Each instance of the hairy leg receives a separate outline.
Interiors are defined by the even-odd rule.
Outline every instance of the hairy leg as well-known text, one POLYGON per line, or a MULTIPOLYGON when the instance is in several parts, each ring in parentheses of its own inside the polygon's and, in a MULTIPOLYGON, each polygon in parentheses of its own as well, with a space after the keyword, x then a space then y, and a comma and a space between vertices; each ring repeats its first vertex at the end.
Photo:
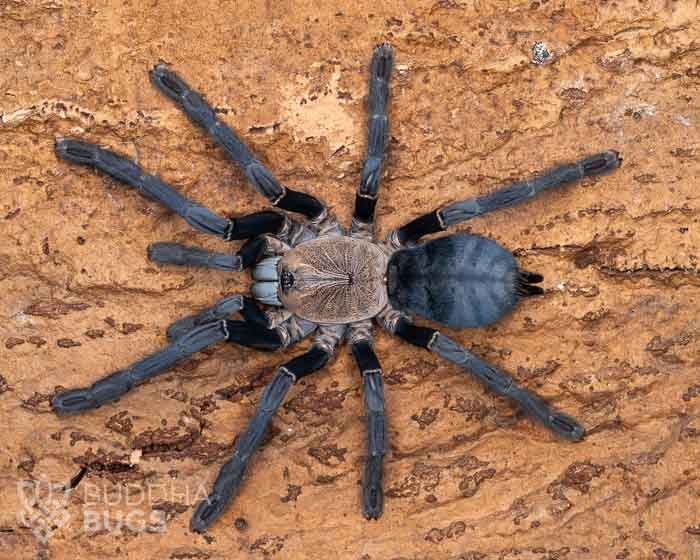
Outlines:
POLYGON ((228 156, 240 166, 252 186, 275 205, 282 209, 303 214, 312 220, 320 217, 326 212, 325 206, 312 196, 283 187, 268 169, 259 161, 239 138, 234 131, 219 119, 213 109, 200 94, 191 88, 185 81, 163 64, 159 64, 150 71, 151 83, 162 93, 169 98, 196 124, 205 130, 225 151, 228 156))
POLYGON ((177 320, 167 327, 166 332, 167 339, 171 342, 176 339, 202 324, 227 318, 240 310, 243 306, 244 295, 236 294, 224 298, 218 301, 213 305, 195 314, 189 315, 177 320))
POLYGON ((441 231, 448 227, 489 212, 525 202, 544 190, 564 186, 586 177, 601 175, 610 172, 619 167, 622 161, 617 152, 610 150, 581 159, 573 163, 565 164, 554 168, 534 179, 514 183, 488 194, 454 203, 419 217, 389 234, 395 245, 400 246, 417 242, 422 236, 441 231))
POLYGON ((52 400, 52 408, 57 415, 67 415, 93 409, 118 398, 130 391, 133 387, 142 383, 169 368, 178 361, 207 347, 227 339, 227 330, 224 321, 217 321, 196 327, 167 346, 122 370, 113 373, 97 381, 88 387, 69 390, 58 394, 52 400))
POLYGON ((227 240, 233 227, 232 221, 216 214, 208 209, 186 198, 157 176, 146 174, 144 170, 134 162, 113 152, 89 143, 71 139, 64 139, 56 142, 55 150, 58 157, 68 162, 91 166, 135 188, 146 197, 155 200, 181 217, 195 229, 227 240))
POLYGON ((360 183, 356 196, 355 208, 353 218, 352 232, 366 231, 371 236, 373 227, 376 202, 378 196, 388 134, 388 121, 387 108, 389 92, 389 85, 393 64, 393 51, 388 44, 377 45, 374 50, 370 66, 368 108, 367 151, 361 174, 360 183))
POLYGON ((253 265, 260 259, 265 251, 265 238, 257 237, 248 240, 235 255, 230 254, 213 252, 198 247, 188 246, 173 242, 159 242, 149 245, 148 250, 149 260, 161 264, 200 267, 220 270, 230 272, 240 272, 253 265))
POLYGON ((264 390, 254 414, 245 430, 238 438, 231 459, 223 465, 214 483, 211 493, 199 503, 191 519, 190 526, 192 530, 201 533, 206 532, 211 525, 224 511, 229 502, 237 494, 251 458, 263 439, 272 418, 284 399, 291 386, 299 379, 322 368, 334 353, 340 338, 331 336, 334 342, 329 345, 329 337, 322 332, 316 338, 310 349, 302 355, 289 361, 278 368, 274 377, 264 390))
POLYGON ((584 438, 585 430, 575 419, 552 408, 540 397, 520 386, 507 374, 470 353, 448 337, 433 329, 414 325, 404 317, 399 317, 397 321, 390 323, 382 323, 389 331, 410 343, 429 350, 459 366, 476 378, 496 394, 510 398, 518 404, 522 410, 559 436, 572 441, 578 441, 584 438))
POLYGON ((377 519, 383 514, 383 461, 387 448, 387 436, 383 379, 381 367, 372 347, 371 339, 353 343, 352 351, 362 375, 367 415, 367 447, 368 457, 366 462, 362 484, 363 506, 363 513, 367 519, 377 519))

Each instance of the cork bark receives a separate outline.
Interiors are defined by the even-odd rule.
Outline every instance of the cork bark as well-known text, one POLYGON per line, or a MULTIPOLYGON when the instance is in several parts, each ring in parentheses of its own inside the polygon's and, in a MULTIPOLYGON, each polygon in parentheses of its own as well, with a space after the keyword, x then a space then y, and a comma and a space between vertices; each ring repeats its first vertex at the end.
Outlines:
POLYGON ((341 1, 325 6, 310 2, 78 2, 70 0, 0 1, 0 259, 0 556, 16 558, 330 558, 364 560, 700 559, 700 324, 700 200, 696 185, 700 170, 700 9, 695 1, 341 1), (154 266, 145 256, 149 242, 169 240, 231 251, 231 245, 192 231, 182 220, 112 180, 56 159, 51 148, 57 136, 79 136, 127 155, 218 213, 240 215, 267 207, 219 148, 148 84, 147 70, 160 60, 170 64, 209 100, 283 183, 320 197, 349 225, 364 147, 367 64, 374 44, 391 41, 397 54, 390 103, 390 147, 377 212, 380 235, 433 208, 603 149, 619 149, 625 163, 615 174, 541 196, 530 203, 473 220, 456 229, 492 237, 515 254, 523 268, 544 274, 545 296, 524 301, 512 315, 487 328, 448 334, 579 420, 589 429, 586 440, 575 445, 557 439, 448 363, 377 331, 375 347, 385 374, 390 450, 386 459, 384 517, 373 523, 361 518, 359 484, 365 452, 362 386, 347 345, 329 366, 293 387, 236 500, 206 537, 188 531, 195 500, 210 486, 276 366, 307 346, 271 355, 224 344, 200 353, 113 403, 87 414, 59 419, 50 410, 49 399, 60 388, 80 387, 161 347, 167 324, 230 293, 249 290, 249 275, 154 266), (70 494, 55 488, 84 473, 70 494))

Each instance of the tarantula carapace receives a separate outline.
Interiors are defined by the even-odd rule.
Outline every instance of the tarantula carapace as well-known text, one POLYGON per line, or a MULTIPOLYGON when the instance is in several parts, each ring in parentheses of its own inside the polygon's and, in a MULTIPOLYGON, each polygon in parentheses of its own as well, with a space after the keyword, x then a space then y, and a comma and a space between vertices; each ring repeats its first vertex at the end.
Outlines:
POLYGON ((145 173, 135 162, 95 145, 72 139, 59 139, 55 145, 58 157, 69 162, 91 166, 131 186, 175 212, 196 229, 229 240, 247 240, 236 254, 217 253, 175 243, 154 243, 148 249, 149 258, 157 263, 205 267, 234 272, 252 270, 252 298, 242 294, 229 295, 202 312, 178 320, 166 330, 170 345, 136 363, 99 380, 88 387, 58 393, 51 402, 55 413, 62 415, 85 411, 114 400, 184 357, 224 340, 260 350, 281 350, 314 333, 310 350, 280 366, 262 393, 255 414, 237 441, 231 459, 221 468, 210 495, 198 504, 191 521, 191 529, 203 533, 222 513, 240 485, 251 456, 261 442, 271 418, 294 382, 319 369, 331 358, 344 338, 348 339, 362 375, 367 412, 368 452, 362 487, 363 512, 367 518, 378 518, 383 512, 382 465, 387 448, 387 438, 382 371, 372 347, 372 318, 389 332, 457 364, 496 393, 513 399, 524 411, 560 436, 573 441, 582 439, 585 430, 576 420, 549 407, 542 399, 515 383, 510 376, 476 357, 439 331, 413 324, 412 316, 417 315, 453 328, 484 326, 506 315, 521 298, 542 293, 541 275, 520 270, 513 256, 493 240, 462 232, 419 244, 420 238, 487 212, 526 201, 541 191, 614 170, 622 162, 615 151, 607 151, 553 168, 535 179, 513 183, 489 194, 454 203, 420 217, 391 232, 384 241, 373 238, 374 213, 382 173, 388 129, 387 103, 393 63, 393 49, 384 43, 375 48, 370 65, 367 150, 358 187, 352 223, 347 233, 319 199, 280 185, 201 96, 164 65, 155 66, 150 75, 153 85, 177 104, 194 123, 205 129, 234 162, 239 164, 252 186, 277 208, 302 215, 304 219, 293 219, 283 212, 268 210, 228 220, 185 198, 159 178, 145 173), (228 318, 238 311, 243 320, 228 318))

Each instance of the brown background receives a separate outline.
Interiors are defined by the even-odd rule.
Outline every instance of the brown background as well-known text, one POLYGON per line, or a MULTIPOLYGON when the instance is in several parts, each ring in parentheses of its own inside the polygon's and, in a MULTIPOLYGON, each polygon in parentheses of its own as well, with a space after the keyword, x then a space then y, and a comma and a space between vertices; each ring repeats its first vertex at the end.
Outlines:
POLYGON ((329 9, 309 2, 132 2, 14 1, 0 1, 0 426, 0 556, 11 558, 292 558, 478 560, 700 558, 700 418, 699 339, 700 279, 697 178, 700 173, 700 9, 696 1, 621 1, 596 2, 525 1, 341 2, 329 9), (465 224, 460 228, 493 237, 515 253, 525 268, 545 274, 546 297, 529 300, 496 326, 451 335, 585 423, 590 435, 576 446, 556 439, 441 359, 378 333, 375 345, 385 371, 391 450, 387 458, 385 515, 376 523, 360 516, 359 489, 365 444, 361 384, 347 346, 325 371, 294 387, 239 497, 206 537, 189 533, 188 522, 199 487, 208 488, 275 366, 286 358, 224 344, 200 354, 115 403, 81 416, 58 420, 47 402, 57 387, 81 386, 162 346, 166 324, 250 283, 247 275, 155 267, 145 259, 149 242, 172 239, 226 251, 227 244, 194 232, 182 221, 100 174, 56 161, 51 148, 56 135, 77 135, 125 153, 217 212, 243 214, 266 206, 219 150, 148 84, 147 70, 160 59, 169 63, 209 99, 282 181, 323 198, 346 222, 350 215, 364 144, 367 65, 373 44, 386 40, 395 45, 397 64, 392 84, 390 148, 378 211, 380 234, 428 210, 601 149, 616 148, 625 159, 619 172, 465 224), (24 506, 40 518, 64 511, 46 545, 18 521, 17 480, 67 482, 83 465, 89 473, 69 498, 66 510, 24 506), (152 509, 167 516, 165 534, 111 528, 129 511, 149 519, 152 509), (554 55, 549 65, 531 64, 531 46, 542 40, 554 55), (106 513, 112 526, 84 528, 83 513, 106 513))

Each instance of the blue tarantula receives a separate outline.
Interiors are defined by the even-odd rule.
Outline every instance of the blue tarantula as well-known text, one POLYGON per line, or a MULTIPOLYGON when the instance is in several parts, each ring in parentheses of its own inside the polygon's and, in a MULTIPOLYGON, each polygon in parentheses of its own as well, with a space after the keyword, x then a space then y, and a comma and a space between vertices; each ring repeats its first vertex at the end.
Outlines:
POLYGON ((241 168, 254 188, 279 209, 302 215, 296 220, 282 212, 268 210, 228 220, 189 200, 156 176, 147 174, 137 164, 113 152, 79 140, 61 139, 54 146, 58 157, 69 162, 91 166, 131 186, 175 212, 196 229, 228 240, 247 240, 236 254, 213 253, 204 249, 167 242, 150 244, 147 256, 156 263, 213 268, 233 272, 252 269, 252 298, 242 294, 229 295, 204 311, 175 321, 167 330, 169 346, 86 387, 58 393, 52 399, 52 408, 59 416, 93 409, 120 396, 184 358, 222 340, 265 351, 283 349, 314 333, 310 350, 280 366, 262 393, 255 414, 235 445, 232 457, 221 468, 210 495, 197 505, 191 521, 192 530, 204 533, 222 513, 241 485, 248 462, 263 438, 270 421, 294 382, 326 365, 346 336, 362 375, 367 412, 368 450, 362 485, 362 508, 367 519, 377 519, 383 512, 382 467, 387 441, 382 371, 372 346, 372 318, 390 333, 433 352, 463 368, 497 394, 511 398, 521 409, 558 435, 574 442, 583 438, 585 429, 573 418, 555 410, 530 391, 517 385, 510 376, 480 359, 437 330, 415 325, 410 317, 416 315, 455 328, 489 325, 510 312, 520 299, 543 293, 541 275, 520 270, 513 256, 493 240, 461 232, 419 244, 420 238, 485 213, 526 201, 541 191, 612 171, 622 163, 616 151, 606 151, 554 168, 534 179, 513 183, 489 194, 453 203, 424 215, 389 233, 385 241, 373 238, 373 220, 385 154, 388 126, 387 105, 393 62, 392 48, 384 43, 375 48, 370 64, 367 150, 361 174, 352 223, 347 233, 319 199, 281 185, 201 96, 164 65, 158 65, 150 72, 151 83, 215 140, 241 168), (228 318, 238 311, 243 320, 228 318))

